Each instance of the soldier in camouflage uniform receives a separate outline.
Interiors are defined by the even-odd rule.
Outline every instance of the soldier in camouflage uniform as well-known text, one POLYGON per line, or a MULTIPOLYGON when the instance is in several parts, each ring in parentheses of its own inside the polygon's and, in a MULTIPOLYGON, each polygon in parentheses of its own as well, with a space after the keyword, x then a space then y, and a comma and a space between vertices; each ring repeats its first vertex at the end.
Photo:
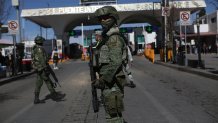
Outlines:
POLYGON ((50 72, 47 67, 48 63, 48 57, 43 47, 43 42, 46 40, 43 37, 39 36, 38 35, 35 39, 35 41, 36 45, 33 48, 32 57, 33 63, 33 67, 35 70, 37 74, 37 78, 35 90, 35 95, 34 104, 43 103, 44 103, 44 101, 39 99, 40 90, 43 84, 43 80, 46 83, 47 87, 51 94, 51 98, 56 101, 62 99, 60 98, 64 98, 62 97, 64 96, 59 94, 55 91, 54 86, 50 78, 49 77, 50 72))
POLYGON ((95 13, 103 29, 102 36, 103 38, 101 42, 97 45, 97 49, 100 51, 99 62, 99 69, 100 67, 99 75, 99 79, 98 79, 93 82, 96 87, 101 89, 103 90, 103 94, 104 106, 106 114, 106 122, 109 123, 123 123, 124 121, 122 115, 122 113, 124 110, 123 98, 124 94, 124 85, 126 82, 125 75, 122 70, 122 66, 123 56, 126 56, 124 49, 126 50, 125 47, 126 47, 123 39, 120 35, 119 30, 117 23, 118 17, 117 11, 114 7, 110 6, 106 6, 96 10, 95 13))

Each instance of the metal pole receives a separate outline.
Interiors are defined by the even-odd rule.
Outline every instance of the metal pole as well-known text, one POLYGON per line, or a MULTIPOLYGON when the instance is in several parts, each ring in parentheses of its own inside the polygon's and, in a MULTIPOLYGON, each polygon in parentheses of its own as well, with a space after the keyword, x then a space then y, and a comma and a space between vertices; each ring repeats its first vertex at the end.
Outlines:
POLYGON ((40 36, 42 36, 42 27, 40 25, 40 36))
POLYGON ((47 39, 47 27, 46 29, 46 41, 47 39))
POLYGON ((185 60, 185 65, 187 65, 187 57, 186 59, 187 55, 187 37, 186 32, 187 34, 186 29, 186 24, 185 26, 185 57, 186 55, 185 60))
POLYGON ((82 41, 82 45, 84 48, 84 34, 83 23, 81 23, 81 27, 82 37, 81 35, 82 41))
POLYGON ((182 46, 182 27, 180 22, 180 43, 179 41, 180 45, 179 43, 180 49, 182 46))
MULTIPOLYGON (((164 36, 164 62, 167 62, 167 16, 165 13, 164 20, 164 26, 165 24, 164 29, 164 33, 165 31, 164 36)), ((164 2, 164 6, 166 9, 167 5, 167 0, 165 0, 164 2)))
POLYGON ((198 67, 202 67, 201 58, 201 48, 200 35, 200 28, 199 17, 199 13, 196 14, 196 18, 197 24, 196 22, 197 26, 197 35, 198 49, 198 67))
POLYGON ((2 36, 2 32, 1 34, 2 30, 2 25, 4 24, 0 22, 0 40, 2 36))
POLYGON ((14 58, 13 57, 14 61, 13 59, 14 65, 13 63, 14 70, 14 75, 17 75, 16 64, 17 63, 16 60, 16 35, 12 35, 13 39, 13 43, 14 49, 13 47, 13 52, 14 56, 13 54, 14 58))
POLYGON ((20 7, 19 8, 20 4, 19 0, 18 1, 18 6, 16 8, 17 12, 17 16, 19 29, 19 39, 21 43, 22 41, 22 37, 21 30, 21 26, 20 13, 19 9, 20 7))
POLYGON ((176 45, 175 36, 176 34, 174 30, 173 33, 172 37, 173 43, 173 63, 176 63, 176 45))

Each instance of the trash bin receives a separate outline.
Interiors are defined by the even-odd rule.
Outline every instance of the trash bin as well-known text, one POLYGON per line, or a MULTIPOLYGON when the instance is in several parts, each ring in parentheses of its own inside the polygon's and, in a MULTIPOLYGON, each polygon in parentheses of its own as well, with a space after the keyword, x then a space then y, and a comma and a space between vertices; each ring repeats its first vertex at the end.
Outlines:
POLYGON ((178 65, 184 66, 185 64, 185 52, 179 52, 177 55, 177 61, 178 65))

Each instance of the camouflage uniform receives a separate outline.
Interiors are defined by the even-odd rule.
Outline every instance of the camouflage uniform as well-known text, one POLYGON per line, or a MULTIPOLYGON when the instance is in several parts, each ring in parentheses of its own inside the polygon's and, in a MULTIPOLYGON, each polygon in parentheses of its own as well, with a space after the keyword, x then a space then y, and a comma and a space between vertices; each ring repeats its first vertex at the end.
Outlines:
POLYGON ((99 63, 100 70, 99 74, 100 78, 99 79, 95 81, 95 86, 99 88, 103 89, 103 96, 104 104, 106 115, 106 122, 109 123, 123 123, 122 113, 124 110, 123 98, 124 94, 124 85, 126 81, 125 76, 122 70, 123 53, 125 45, 123 38, 119 35, 119 29, 116 22, 118 18, 117 11, 114 7, 109 6, 105 6, 105 7, 98 9, 95 13, 97 16, 103 28, 103 30, 102 34, 103 38, 101 42, 97 45, 97 50, 98 48, 100 52, 99 63))
POLYGON ((35 90, 35 95, 34 104, 43 103, 45 102, 41 100, 39 100, 39 95, 41 88, 43 84, 43 80, 46 83, 47 87, 49 90, 51 94, 51 98, 55 100, 56 98, 57 100, 57 93, 56 93, 51 80, 49 77, 50 72, 49 72, 47 68, 48 62, 48 57, 43 47, 42 48, 43 42, 46 40, 43 37, 39 36, 38 35, 35 39, 35 41, 36 45, 33 48, 32 57, 33 63, 33 67, 35 70, 37 74, 37 78, 35 90))

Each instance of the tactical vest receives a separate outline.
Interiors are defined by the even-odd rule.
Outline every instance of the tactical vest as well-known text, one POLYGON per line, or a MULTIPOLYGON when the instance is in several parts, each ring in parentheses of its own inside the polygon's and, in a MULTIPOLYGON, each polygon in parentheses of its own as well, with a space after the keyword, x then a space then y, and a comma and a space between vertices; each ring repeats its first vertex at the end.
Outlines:
MULTIPOLYGON (((104 43, 101 47, 99 53, 100 51, 99 60, 99 67, 101 64, 105 64, 110 62, 109 55, 109 49, 107 45, 105 44, 104 43)), ((124 45, 122 49, 122 61, 125 65, 128 61, 128 51, 127 46, 125 42, 125 40, 123 43, 124 45)), ((114 35, 118 35, 124 40, 120 33, 115 33, 110 36, 114 35)))

